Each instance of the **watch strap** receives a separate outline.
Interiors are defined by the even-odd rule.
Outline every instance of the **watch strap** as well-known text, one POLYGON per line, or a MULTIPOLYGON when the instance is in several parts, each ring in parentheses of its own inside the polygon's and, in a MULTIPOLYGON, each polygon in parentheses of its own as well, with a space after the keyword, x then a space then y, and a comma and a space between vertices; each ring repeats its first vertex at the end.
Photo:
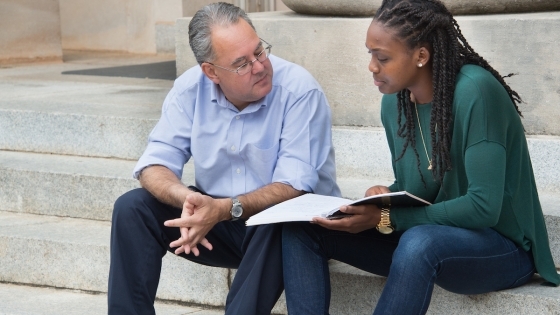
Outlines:
POLYGON ((382 207, 381 209, 381 213, 380 220, 376 228, 380 233, 384 234, 388 234, 392 233, 395 229, 391 226, 390 215, 390 208, 386 207, 382 207))

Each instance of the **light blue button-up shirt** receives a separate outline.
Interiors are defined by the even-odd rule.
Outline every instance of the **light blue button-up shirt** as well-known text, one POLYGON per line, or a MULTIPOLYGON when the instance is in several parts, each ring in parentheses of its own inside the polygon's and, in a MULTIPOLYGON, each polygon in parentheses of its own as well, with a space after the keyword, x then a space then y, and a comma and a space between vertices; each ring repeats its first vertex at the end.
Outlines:
POLYGON ((331 113, 324 92, 314 78, 302 67, 271 55, 270 59, 274 71, 271 92, 261 100, 252 103, 241 112, 226 99, 220 88, 206 77, 199 66, 191 68, 178 78, 164 101, 161 118, 151 133, 147 147, 134 169, 134 177, 137 178, 142 169, 151 165, 162 165, 170 169, 180 179, 184 165, 192 156, 195 170, 195 185, 210 195, 218 197, 231 197, 250 192, 273 182, 288 184, 297 190, 327 195, 340 196, 340 191, 336 183, 335 161, 331 135, 331 113))

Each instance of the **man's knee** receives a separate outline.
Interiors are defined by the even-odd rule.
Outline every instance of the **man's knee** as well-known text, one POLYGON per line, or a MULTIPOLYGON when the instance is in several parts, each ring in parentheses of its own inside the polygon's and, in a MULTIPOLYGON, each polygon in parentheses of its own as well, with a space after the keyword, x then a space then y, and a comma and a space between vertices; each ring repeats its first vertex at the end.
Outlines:
POLYGON ((128 222, 135 219, 138 215, 138 211, 145 210, 146 206, 149 202, 149 199, 153 198, 150 193, 146 190, 142 188, 138 188, 127 192, 119 197, 115 202, 114 205, 112 218, 113 224, 122 220, 128 222))

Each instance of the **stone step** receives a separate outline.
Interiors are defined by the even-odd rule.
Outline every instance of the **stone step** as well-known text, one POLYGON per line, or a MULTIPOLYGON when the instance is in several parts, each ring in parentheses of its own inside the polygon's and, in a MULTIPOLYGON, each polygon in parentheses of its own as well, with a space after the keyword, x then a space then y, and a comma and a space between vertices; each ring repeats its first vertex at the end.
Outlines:
MULTIPOLYGON (((78 290, 97 294, 106 292, 106 284, 109 265, 109 233, 110 227, 108 222, 6 212, 0 211, 0 282, 78 290), (41 268, 37 268, 37 261, 41 261, 41 268)), ((554 314, 560 312, 560 288, 552 288, 539 285, 540 279, 536 278, 532 283, 516 289, 474 296, 455 295, 436 287, 429 314, 554 314)), ((223 306, 230 278, 234 274, 232 270, 201 266, 171 255, 165 255, 161 280, 157 298, 177 303, 191 303, 213 307, 223 306)), ((370 314, 384 284, 384 278, 372 275, 333 260, 330 264, 333 290, 331 308, 331 314, 370 314)), ((37 294, 37 303, 60 303, 61 299, 68 302, 59 305, 72 305, 78 300, 83 301, 84 297, 68 296, 68 290, 57 296, 37 294)), ((2 300, 14 294, 21 297, 35 295, 37 288, 24 289, 20 286, 0 286, 0 291, 9 289, 10 295, 0 294, 2 300), (19 294, 22 290, 33 295, 19 294)), ((11 311, 14 307, 22 310, 33 307, 24 303, 19 308, 14 301, 0 307, 0 312, 9 310, 11 314, 19 314, 11 311)), ((282 296, 273 313, 285 314, 285 302, 282 296)), ((99 299, 92 303, 105 303, 99 299)), ((191 309, 185 308, 185 314, 191 309)))
MULTIPOLYGON (((260 37, 273 45, 272 53, 303 66, 311 72, 322 86, 333 109, 333 124, 339 126, 362 126, 381 127, 379 112, 381 94, 373 84, 372 76, 368 69, 369 58, 364 43, 371 18, 307 16, 289 12, 268 12, 249 14, 260 37)), ((560 28, 560 11, 555 12, 464 16, 455 17, 465 37, 472 47, 503 75, 514 73, 519 74, 507 80, 511 87, 519 93, 525 102, 520 107, 525 117, 524 123, 528 134, 560 135, 560 109, 556 106, 560 101, 560 95, 557 91, 560 84, 560 64, 551 62, 551 56, 556 56, 560 48, 560 33, 554 31, 560 28)), ((188 44, 188 24, 191 18, 180 18, 176 24, 176 43, 177 69, 179 74, 197 64, 188 44)))
MULTIPOLYGON (((48 286, 96 292, 106 292, 109 267, 109 254, 110 222, 5 212, 0 211, 0 273, 0 282, 5 282, 48 286), (41 262, 38 269, 37 262, 41 262)), ((159 299, 172 300, 206 305, 221 306, 228 289, 228 278, 231 272, 227 269, 206 267, 186 261, 173 255, 165 255, 158 295, 159 299), (197 287, 191 284, 198 283, 197 287)))
MULTIPOLYGON (((93 219, 108 220, 113 201, 121 194, 139 185, 131 176, 136 161, 92 157, 34 153, 0 150, 0 177, 5 186, 0 191, 0 210, 16 211, 78 217, 93 219)), ((333 140, 336 152, 337 176, 343 188, 344 196, 353 199, 361 197, 364 191, 376 181, 390 182, 393 178, 389 152, 382 130, 374 128, 333 128, 333 140)), ((560 194, 560 169, 555 165, 560 154, 560 137, 546 136, 535 136, 527 138, 538 188, 541 194, 560 194)), ((187 163, 183 177, 187 183, 191 184, 195 174, 191 163, 187 163)))
MULTIPOLYGON (((0 151, 0 180, 3 184, 0 194, 0 210, 15 212, 106 221, 110 221, 114 201, 125 192, 140 186, 131 176, 135 162, 114 159, 82 157, 6 151, 0 151)), ((560 191, 541 189, 540 196, 550 237, 553 256, 560 267, 560 210, 557 205, 560 204, 560 191)), ((367 177, 356 175, 345 177, 339 176, 338 181, 344 197, 352 199, 362 198, 366 189, 376 184, 389 185, 392 178, 380 176, 384 169, 379 167, 379 173, 366 173, 367 177)), ((183 173, 183 181, 188 184, 193 184, 194 170, 191 163, 187 163, 183 173)), ((539 170, 544 178, 552 177, 556 174, 553 168, 539 170)), ((357 161, 369 165, 378 165, 379 161, 357 161)), ((370 134, 365 133, 363 137, 371 139, 370 134)), ((543 187, 548 187, 545 181, 543 187)))
MULTIPOLYGON (((163 98, 166 92, 163 88, 155 89, 142 86, 105 86, 97 84, 75 83, 63 83, 56 87, 45 87, 45 94, 50 88, 63 90, 70 85, 84 85, 80 89, 87 90, 91 98, 98 97, 97 101, 89 103, 78 103, 79 95, 64 95, 68 102, 60 102, 52 99, 62 96, 53 97, 46 95, 28 100, 19 100, 8 95, 6 100, 0 101, 0 150, 36 152, 97 157, 114 157, 122 159, 137 160, 146 146, 148 135, 160 116, 160 105, 154 105, 157 98, 163 98), (112 94, 125 95, 113 97, 112 94)), ((333 131, 333 141, 337 156, 337 170, 339 177, 380 178, 391 178, 390 156, 382 127, 356 127, 334 126, 333 131)), ((535 135, 528 138, 539 189, 560 191, 560 177, 553 158, 560 156, 560 137, 535 135)))
POLYGON ((24 151, 131 159, 137 159, 142 153, 147 141, 147 137, 160 115, 162 102, 169 89, 137 85, 107 84, 80 82, 33 83, 27 82, 14 84, 7 82, 0 82, 0 91, 6 91, 6 97, 0 101, 0 148, 17 151, 24 151), (27 94, 30 84, 34 84, 34 93, 27 94))
MULTIPOLYGON (((5 283, 0 283, 0 314, 19 315, 94 315, 107 314, 107 298, 106 294, 56 288, 51 287, 20 285, 5 283)), ((220 315, 225 313, 221 310, 200 306, 182 305, 165 301, 156 301, 155 308, 157 314, 172 315, 220 315)))
POLYGON ((0 192, 0 210, 82 218, 110 221, 114 200, 125 192, 139 186, 138 182, 132 178, 132 170, 135 163, 130 161, 101 158, 94 158, 4 151, 0 151, 0 181, 2 185, 0 192))

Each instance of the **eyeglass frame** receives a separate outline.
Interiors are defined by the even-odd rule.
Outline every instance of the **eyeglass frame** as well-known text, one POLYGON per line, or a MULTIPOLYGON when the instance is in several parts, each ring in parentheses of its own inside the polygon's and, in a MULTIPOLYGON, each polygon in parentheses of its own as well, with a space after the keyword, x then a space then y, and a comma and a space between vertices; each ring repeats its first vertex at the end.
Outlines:
POLYGON ((262 51, 258 54, 254 60, 246 62, 235 69, 231 69, 214 64, 210 62, 205 62, 211 65, 219 68, 225 70, 235 73, 236 73, 241 76, 245 75, 250 72, 251 72, 254 62, 258 61, 262 63, 263 62, 267 60, 271 52, 272 45, 267 42, 261 38, 258 38, 268 46, 264 47, 262 51), (239 70, 244 67, 250 65, 250 70, 243 74, 239 74, 239 70), (259 58, 264 52, 266 57, 263 61, 258 60, 259 58))

